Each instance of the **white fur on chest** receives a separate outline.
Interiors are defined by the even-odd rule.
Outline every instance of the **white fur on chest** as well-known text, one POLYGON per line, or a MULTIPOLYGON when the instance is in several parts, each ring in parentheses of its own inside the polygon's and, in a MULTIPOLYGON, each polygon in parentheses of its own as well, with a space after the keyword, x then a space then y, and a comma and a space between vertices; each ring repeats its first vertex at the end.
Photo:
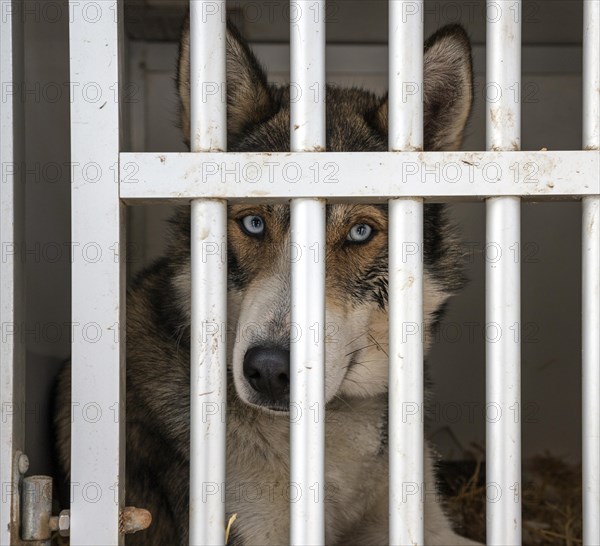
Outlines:
MULTIPOLYGON (((289 504, 302 495, 310 495, 314 498, 320 493, 315 484, 302 488, 301 484, 289 484, 289 415, 275 416, 251 411, 236 411, 228 423, 228 442, 227 513, 237 513, 235 528, 245 543, 260 544, 285 544, 289 542, 289 504)), ((385 398, 335 403, 326 415, 325 480, 324 493, 327 523, 326 540, 328 544, 333 544, 358 522, 376 501, 377 492, 387 479, 387 455, 381 452, 381 431, 384 426, 383 420, 385 398)))

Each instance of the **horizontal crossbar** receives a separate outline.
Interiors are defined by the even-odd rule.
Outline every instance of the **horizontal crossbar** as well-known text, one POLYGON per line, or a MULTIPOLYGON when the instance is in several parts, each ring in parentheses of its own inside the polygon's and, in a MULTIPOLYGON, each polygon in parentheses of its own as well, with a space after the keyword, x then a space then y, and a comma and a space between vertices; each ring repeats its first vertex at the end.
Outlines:
POLYGON ((258 153, 120 153, 120 197, 128 203, 160 203, 173 200, 183 202, 196 198, 221 198, 233 201, 286 201, 292 198, 325 197, 331 202, 376 202, 403 196, 422 197, 430 201, 479 200, 494 196, 519 196, 528 201, 577 199, 587 195, 598 195, 600 191, 600 153, 596 150, 584 151, 452 152, 339 152, 258 153))

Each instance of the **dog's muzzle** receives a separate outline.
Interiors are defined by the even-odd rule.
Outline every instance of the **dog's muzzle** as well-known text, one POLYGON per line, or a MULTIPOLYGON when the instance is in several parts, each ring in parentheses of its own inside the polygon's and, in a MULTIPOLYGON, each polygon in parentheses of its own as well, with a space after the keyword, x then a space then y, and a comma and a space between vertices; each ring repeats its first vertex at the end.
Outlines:
POLYGON ((244 357, 243 368, 244 376, 249 384, 256 391, 256 404, 266 406, 273 410, 289 411, 289 400, 290 386, 289 382, 290 364, 290 350, 276 347, 255 346, 247 350, 244 357))

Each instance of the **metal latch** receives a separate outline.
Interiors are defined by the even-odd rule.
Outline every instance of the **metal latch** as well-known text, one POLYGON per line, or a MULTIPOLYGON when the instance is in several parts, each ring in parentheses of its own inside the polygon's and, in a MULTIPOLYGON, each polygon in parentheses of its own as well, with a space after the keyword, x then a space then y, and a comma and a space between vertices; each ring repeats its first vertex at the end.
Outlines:
MULTIPOLYGON (((36 541, 36 546, 50 546, 50 542, 53 532, 58 532, 62 536, 68 536, 71 522, 70 510, 62 510, 58 516, 52 516, 52 477, 42 475, 34 475, 22 479, 21 501, 21 541, 24 543, 36 541)), ((145 529, 150 525, 152 518, 149 510, 133 507, 126 507, 120 512, 119 526, 120 532, 124 534, 131 534, 145 529)), ((21 475, 27 471, 29 465, 27 457, 21 453, 18 466, 21 475)))
POLYGON ((61 536, 68 536, 70 525, 70 515, 69 510, 62 510, 58 516, 52 516, 52 477, 42 475, 34 475, 23 479, 22 494, 21 539, 25 541, 50 541, 52 531, 58 531, 61 536))

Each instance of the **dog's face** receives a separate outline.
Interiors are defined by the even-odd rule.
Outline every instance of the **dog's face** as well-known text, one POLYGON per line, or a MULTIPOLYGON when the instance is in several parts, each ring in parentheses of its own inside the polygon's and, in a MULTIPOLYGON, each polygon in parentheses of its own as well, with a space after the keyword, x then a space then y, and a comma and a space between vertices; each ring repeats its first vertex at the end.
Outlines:
MULTIPOLYGON (((229 207, 228 234, 230 366, 238 396, 247 403, 272 411, 287 411, 289 403, 289 345, 300 336, 316 334, 302 331, 290 321, 290 263, 295 251, 290 242, 289 205, 237 204, 229 207)), ((326 260, 326 364, 325 375, 326 401, 345 396, 373 396, 387 391, 388 345, 387 307, 388 226, 386 205, 327 205, 326 260)), ((290 129, 289 88, 270 87, 256 60, 235 29, 229 25, 227 38, 228 114, 228 150, 233 151, 266 152, 289 151, 290 129)), ((424 92, 425 148, 430 150, 457 149, 472 102, 470 46, 464 31, 458 27, 447 27, 434 35, 425 45, 424 92)), ((332 151, 383 151, 387 149, 387 100, 362 90, 327 87, 327 150, 332 151)), ((425 338, 447 297, 462 285, 461 259, 441 206, 428 204, 425 209, 425 267, 424 292, 425 338)), ((178 84, 182 103, 182 123, 185 135, 189 138, 189 37, 186 25, 181 44, 178 84)), ((190 272, 188 262, 175 282, 185 309, 189 313, 190 272)), ((189 229, 189 220, 182 223, 189 229)))

